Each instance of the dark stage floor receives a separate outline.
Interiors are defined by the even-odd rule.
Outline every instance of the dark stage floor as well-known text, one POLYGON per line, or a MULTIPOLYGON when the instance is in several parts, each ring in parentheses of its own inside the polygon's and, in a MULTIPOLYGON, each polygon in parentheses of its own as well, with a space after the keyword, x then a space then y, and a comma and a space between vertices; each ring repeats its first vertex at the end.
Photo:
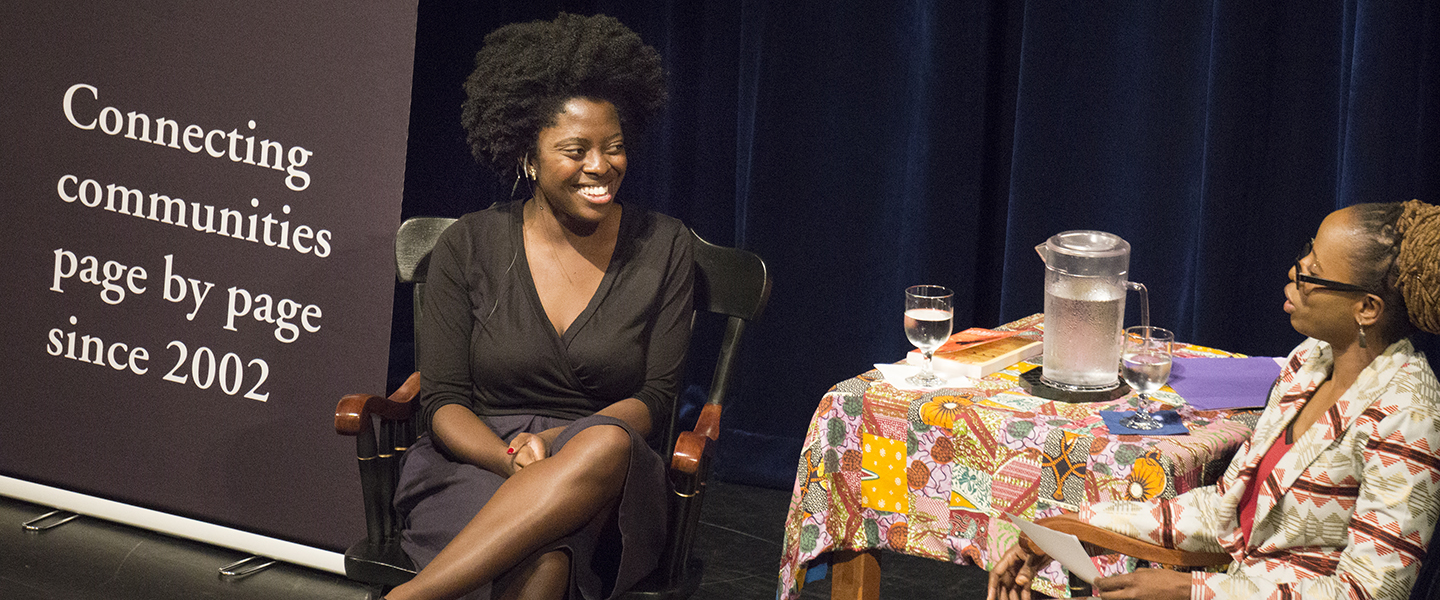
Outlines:
MULTIPOLYGON (((238 580, 223 580, 216 574, 219 568, 245 557, 241 553, 84 517, 49 531, 33 533, 22 530, 21 524, 50 510, 45 507, 0 497, 0 600, 184 600, 207 599, 242 600, 362 600, 368 596, 365 588, 334 574, 283 564, 238 580)), ((775 598, 780 544, 789 492, 724 483, 713 484, 704 509, 698 549, 706 560, 704 581, 694 600, 769 599, 775 598)), ((881 598, 914 600, 983 598, 985 573, 979 569, 885 553, 881 598)), ((828 599, 829 581, 818 581, 806 586, 803 599, 828 599)))

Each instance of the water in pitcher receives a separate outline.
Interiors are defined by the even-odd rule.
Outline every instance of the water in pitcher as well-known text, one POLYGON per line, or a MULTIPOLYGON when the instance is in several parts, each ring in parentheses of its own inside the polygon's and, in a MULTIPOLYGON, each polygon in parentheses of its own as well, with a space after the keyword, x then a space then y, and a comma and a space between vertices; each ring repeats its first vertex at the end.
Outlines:
POLYGON ((1044 337, 1043 378, 1050 384, 1069 389, 1108 389, 1118 384, 1118 358, 1121 352, 1122 334, 1119 327, 1124 314, 1125 290, 1104 279, 1073 278, 1053 282, 1047 286, 1044 303, 1046 317, 1044 337))

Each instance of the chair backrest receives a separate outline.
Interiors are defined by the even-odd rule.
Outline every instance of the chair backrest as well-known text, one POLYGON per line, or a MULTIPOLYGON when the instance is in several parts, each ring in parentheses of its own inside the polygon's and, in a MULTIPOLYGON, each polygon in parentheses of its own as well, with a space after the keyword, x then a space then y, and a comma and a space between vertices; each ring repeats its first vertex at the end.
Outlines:
POLYGON ((695 241, 694 256, 697 268, 695 308, 750 321, 757 319, 764 311, 770 294, 772 282, 764 262, 758 255, 741 249, 719 246, 705 240, 692 230, 695 241))
POLYGON ((401 283, 423 282, 428 268, 429 255, 441 234, 458 219, 441 217, 414 217, 404 221, 397 232, 395 247, 396 270, 397 278, 401 283))
MULTIPOLYGON (((418 325, 421 319, 425 284, 431 253, 441 234, 458 219, 442 217, 412 217, 404 221, 397 232, 395 245, 396 274, 398 282, 413 284, 412 297, 412 323, 418 325)), ((415 351, 418 355, 419 349, 417 343, 415 351)))
POLYGON ((722 404, 728 392, 740 340, 746 322, 755 320, 763 313, 771 292, 772 280, 762 259, 756 254, 740 249, 713 245, 691 230, 695 240, 694 257, 696 266, 694 307, 697 311, 703 310, 728 317, 726 329, 710 387, 707 404, 722 404))

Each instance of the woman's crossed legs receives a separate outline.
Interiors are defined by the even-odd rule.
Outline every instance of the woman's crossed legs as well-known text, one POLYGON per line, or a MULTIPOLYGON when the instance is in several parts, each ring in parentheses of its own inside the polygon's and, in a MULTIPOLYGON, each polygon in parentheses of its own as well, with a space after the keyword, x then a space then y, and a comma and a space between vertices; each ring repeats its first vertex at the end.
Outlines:
POLYGON ((496 589, 504 598, 562 598, 568 589, 569 557, 562 549, 535 556, 540 549, 585 525, 602 512, 612 509, 624 485, 631 449, 629 433, 617 426, 603 425, 586 428, 575 435, 553 456, 533 463, 508 478, 486 504, 427 567, 411 580, 388 593, 388 600, 445 599, 458 597, 488 581, 496 581, 496 589))

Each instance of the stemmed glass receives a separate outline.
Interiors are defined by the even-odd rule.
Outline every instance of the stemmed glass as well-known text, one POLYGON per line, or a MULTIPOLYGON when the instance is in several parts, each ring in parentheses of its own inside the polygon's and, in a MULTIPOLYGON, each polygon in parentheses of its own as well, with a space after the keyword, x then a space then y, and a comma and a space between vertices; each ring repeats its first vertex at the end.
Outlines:
POLYGON ((924 387, 938 387, 947 381, 933 372, 932 361, 934 351, 946 342, 951 333, 953 318, 953 293, 943 286, 931 285, 917 285, 906 288, 906 299, 904 321, 907 339, 922 352, 924 359, 921 372, 906 378, 907 383, 924 387))
POLYGON ((1137 430, 1149 431, 1161 428, 1163 423, 1150 412, 1158 407, 1153 406, 1148 394, 1160 389, 1168 381, 1172 364, 1173 333, 1165 329, 1151 326, 1136 326, 1125 329, 1122 352, 1122 377, 1140 395, 1141 407, 1119 422, 1126 427, 1137 430))

